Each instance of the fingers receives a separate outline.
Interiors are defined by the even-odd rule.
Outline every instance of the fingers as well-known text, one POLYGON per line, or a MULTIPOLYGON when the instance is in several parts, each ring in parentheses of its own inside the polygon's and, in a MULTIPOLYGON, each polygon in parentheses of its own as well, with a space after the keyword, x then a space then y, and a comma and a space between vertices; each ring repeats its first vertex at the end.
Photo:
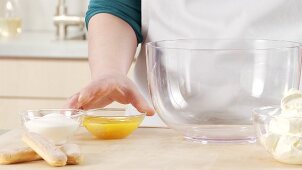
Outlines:
POLYGON ((149 106, 147 102, 146 102, 144 98, 140 98, 140 97, 138 98, 133 98, 131 101, 131 103, 139 112, 146 113, 147 116, 153 116, 155 112, 153 108, 149 106))
POLYGON ((148 117, 154 115, 154 108, 150 107, 144 97, 140 93, 135 85, 129 79, 121 78, 117 78, 115 79, 104 79, 92 82, 81 91, 70 98, 66 106, 66 107, 71 108, 80 109, 78 108, 85 109, 90 109, 103 107, 115 101, 124 104, 132 104, 139 112, 146 113, 148 117))
POLYGON ((116 101, 123 104, 132 104, 139 112, 146 113, 148 117, 149 116, 155 115, 154 114, 155 111, 149 106, 147 102, 144 98, 139 92, 137 87, 128 79, 125 80, 125 81, 117 83, 114 87, 110 94, 109 93, 108 98, 112 99, 112 101, 116 101))
POLYGON ((109 100, 106 96, 105 98, 100 98, 97 100, 93 100, 85 105, 82 106, 83 109, 86 110, 100 108, 102 108, 112 103, 114 101, 110 99, 109 100))
POLYGON ((97 81, 99 82, 93 82, 87 86, 87 87, 82 90, 81 91, 78 100, 78 105, 84 106, 91 102, 100 99, 98 98, 102 98, 108 95, 112 90, 111 85, 110 87, 109 82, 103 82, 97 81))
POLYGON ((141 95, 137 89, 134 84, 133 84, 129 86, 131 86, 131 88, 129 88, 127 93, 129 96, 130 102, 139 112, 146 113, 147 116, 151 116, 154 115, 155 112, 153 108, 149 106, 149 105, 142 95, 141 95))
POLYGON ((79 109, 78 105, 78 101, 79 93, 77 93, 75 94, 69 98, 67 102, 63 107, 63 108, 78 109, 79 109))

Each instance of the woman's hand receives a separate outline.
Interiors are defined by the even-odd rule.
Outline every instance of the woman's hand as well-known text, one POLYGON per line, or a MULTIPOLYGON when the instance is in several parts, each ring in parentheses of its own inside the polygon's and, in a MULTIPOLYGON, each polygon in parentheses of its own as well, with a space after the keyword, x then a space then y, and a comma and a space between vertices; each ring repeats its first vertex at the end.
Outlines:
POLYGON ((150 116, 154 114, 154 110, 150 107, 144 98, 139 92, 137 88, 133 82, 123 74, 112 73, 103 75, 92 81, 85 87, 79 92, 72 96, 69 100, 67 104, 67 108, 84 109, 90 109, 103 107, 115 101, 124 104, 132 104, 139 112, 143 112, 150 116))
POLYGON ((136 51, 137 44, 137 40, 135 32, 129 24, 121 19, 113 15, 104 13, 93 15, 89 22, 88 37, 88 45, 89 49, 88 51, 91 74, 92 81, 79 92, 72 96, 68 101, 66 107, 70 108, 85 109, 90 109, 103 107, 115 101, 124 104, 132 104, 138 111, 147 113, 147 115, 153 115, 154 111, 148 104, 138 90, 134 83, 126 76, 131 64, 136 51))

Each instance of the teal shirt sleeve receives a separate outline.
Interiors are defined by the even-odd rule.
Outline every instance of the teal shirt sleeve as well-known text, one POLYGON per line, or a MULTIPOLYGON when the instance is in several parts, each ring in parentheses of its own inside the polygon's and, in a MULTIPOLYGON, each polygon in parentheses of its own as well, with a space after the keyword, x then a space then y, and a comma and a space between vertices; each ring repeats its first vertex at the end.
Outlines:
POLYGON ((88 28, 88 24, 90 19, 95 15, 101 13, 108 13, 118 17, 122 19, 130 25, 133 29, 135 33, 137 38, 137 42, 140 43, 142 42, 143 38, 141 31, 141 0, 90 0, 90 1, 86 15, 85 19, 87 30, 88 28))

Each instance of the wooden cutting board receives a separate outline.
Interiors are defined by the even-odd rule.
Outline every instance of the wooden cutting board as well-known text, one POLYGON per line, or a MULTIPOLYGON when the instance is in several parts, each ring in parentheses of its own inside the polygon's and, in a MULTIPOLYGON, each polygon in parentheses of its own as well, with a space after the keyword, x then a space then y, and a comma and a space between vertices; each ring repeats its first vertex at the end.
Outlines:
MULTIPOLYGON (((258 144, 208 144, 206 145, 197 143, 193 143, 186 141, 180 136, 172 130, 163 128, 139 128, 136 132, 127 138, 122 140, 98 140, 92 137, 85 129, 81 129, 79 132, 70 142, 76 143, 80 145, 85 159, 81 165, 68 166, 57 168, 51 167, 43 161, 39 161, 12 165, 0 165, 0 169, 11 170, 33 170, 37 169, 41 170, 52 169, 97 170, 109 170, 113 169, 130 170, 155 170, 159 169, 186 170, 214 170, 218 169, 229 170, 243 169, 252 170, 258 169, 265 170, 278 170, 301 169, 302 166, 282 164, 276 161, 258 144)), ((15 145, 24 145, 20 140, 21 130, 12 130, 0 136, 0 148, 15 145)))

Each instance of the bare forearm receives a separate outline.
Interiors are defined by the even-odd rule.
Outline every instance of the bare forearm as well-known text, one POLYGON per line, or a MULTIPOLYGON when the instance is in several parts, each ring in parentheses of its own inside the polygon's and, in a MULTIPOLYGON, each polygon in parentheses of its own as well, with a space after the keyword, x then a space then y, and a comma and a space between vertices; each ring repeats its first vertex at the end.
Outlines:
POLYGON ((92 79, 96 79, 100 76, 112 72, 117 72, 126 75, 128 71, 132 61, 135 54, 136 49, 137 41, 135 33, 131 27, 124 21, 110 14, 101 13, 103 14, 98 14, 91 18, 89 25, 88 39, 89 49, 89 61, 91 72, 92 79))
POLYGON ((136 50, 137 40, 134 30, 124 21, 110 14, 97 14, 92 17, 89 22, 88 43, 89 41, 89 60, 92 78, 88 85, 71 97, 66 105, 67 108, 85 109, 85 110, 103 107, 115 101, 124 104, 131 104, 139 111, 148 115, 153 115, 154 111, 148 104, 142 95, 138 91, 136 86, 126 75, 132 62, 136 50))

